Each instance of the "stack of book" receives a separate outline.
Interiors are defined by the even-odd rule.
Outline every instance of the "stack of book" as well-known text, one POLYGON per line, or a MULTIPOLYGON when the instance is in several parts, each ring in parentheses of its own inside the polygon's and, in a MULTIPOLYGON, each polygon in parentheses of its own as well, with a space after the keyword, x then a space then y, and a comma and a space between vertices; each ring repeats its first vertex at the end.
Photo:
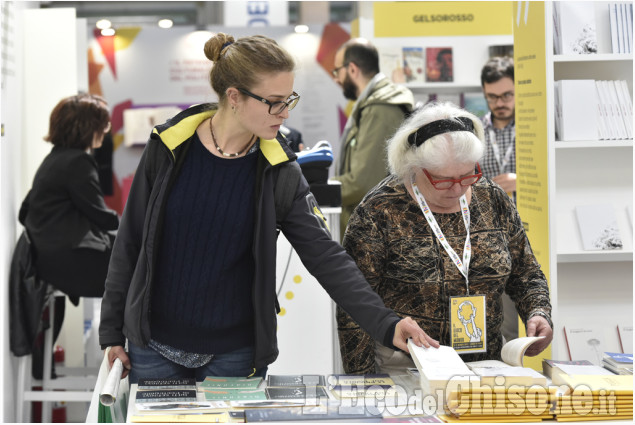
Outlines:
POLYGON ((266 401, 267 397, 264 388, 259 388, 263 380, 261 377, 253 378, 231 377, 206 377, 204 381, 199 384, 199 388, 207 401, 218 400, 232 402, 236 401, 243 402, 266 401))
POLYGON ((630 2, 610 2, 608 4, 610 24, 612 53, 632 53, 633 33, 633 4, 630 2))
POLYGON ((620 140, 633 138, 633 125, 632 121, 633 113, 631 96, 626 80, 582 80, 560 80, 555 82, 554 98, 555 102, 555 119, 556 139, 562 141, 595 140, 620 140))
POLYGON ((269 375, 267 378, 267 384, 265 391, 268 400, 273 403, 287 406, 291 405, 308 406, 314 406, 320 404, 320 401, 328 399, 328 395, 325 390, 325 379, 323 375, 269 375))
POLYGON ((339 400, 348 399, 363 399, 368 398, 381 399, 394 396, 398 393, 393 380, 388 374, 345 375, 338 374, 329 376, 328 388, 330 393, 334 398, 339 400))
POLYGON ((552 398, 553 407, 552 411, 557 421, 580 421, 633 420, 633 381, 632 376, 608 375, 562 375, 563 384, 552 398))
POLYGON ((535 422, 553 418, 550 392, 548 388, 539 386, 529 387, 514 385, 507 388, 503 387, 493 387, 485 385, 481 387, 474 387, 450 392, 445 414, 438 415, 444 422, 485 422, 489 423, 496 422, 535 422))
POLYGON ((464 421, 475 422, 537 421, 554 416, 550 413, 549 394, 546 377, 531 369, 523 366, 524 354, 529 346, 541 339, 541 337, 526 337, 509 341, 501 352, 503 361, 493 360, 465 363, 453 348, 442 345, 439 349, 418 347, 410 342, 408 347, 419 372, 421 386, 424 392, 436 393, 440 389, 444 396, 441 419, 450 422, 464 421))
POLYGON ((135 397, 133 410, 130 416, 132 422, 145 423, 152 423, 167 422, 171 423, 182 422, 226 422, 230 420, 227 410, 230 406, 222 401, 204 401, 198 394, 195 379, 143 379, 139 380, 135 397))
POLYGON ((633 375, 633 355, 631 354, 616 353, 610 352, 605 352, 602 361, 603 367, 611 371, 616 374, 621 375, 633 375))

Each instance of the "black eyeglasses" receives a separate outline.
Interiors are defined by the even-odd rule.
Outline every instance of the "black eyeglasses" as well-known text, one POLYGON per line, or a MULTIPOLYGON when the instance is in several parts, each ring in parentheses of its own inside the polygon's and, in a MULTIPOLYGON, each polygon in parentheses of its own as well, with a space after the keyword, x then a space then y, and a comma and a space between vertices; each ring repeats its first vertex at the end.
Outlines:
POLYGON ((282 113, 287 106, 290 112, 297 104, 300 98, 300 96, 294 91, 289 98, 285 101, 280 101, 272 102, 266 99, 252 93, 247 90, 241 88, 237 88, 240 92, 268 105, 269 107, 269 114, 276 115, 282 113))
POLYGON ((340 69, 344 68, 349 64, 347 63, 346 63, 342 65, 333 69, 331 72, 333 77, 336 78, 338 77, 338 73, 340 69))
POLYGON ((503 95, 498 95, 490 93, 486 94, 485 96, 488 102, 489 103, 494 104, 500 99, 504 102, 508 102, 512 100, 514 97, 514 93, 513 91, 509 91, 502 94, 503 95))

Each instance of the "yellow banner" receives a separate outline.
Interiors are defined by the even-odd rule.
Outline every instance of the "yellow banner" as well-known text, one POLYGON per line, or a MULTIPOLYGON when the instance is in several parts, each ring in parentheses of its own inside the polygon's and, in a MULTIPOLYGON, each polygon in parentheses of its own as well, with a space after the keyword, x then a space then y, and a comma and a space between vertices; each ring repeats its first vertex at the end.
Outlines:
POLYGON ((480 35, 512 35, 512 1, 456 1, 385 2, 381 1, 373 3, 374 17, 374 37, 381 37, 453 36, 480 35))
MULTIPOLYGON (((513 2, 514 33, 515 93, 517 197, 518 210, 535 256, 548 280, 550 275, 549 261, 548 170, 548 149, 546 81, 545 2, 513 2)), ((525 365, 541 371, 541 358, 551 358, 551 348, 547 348, 540 356, 525 359, 525 365)), ((525 332, 521 322, 518 330, 525 332)))

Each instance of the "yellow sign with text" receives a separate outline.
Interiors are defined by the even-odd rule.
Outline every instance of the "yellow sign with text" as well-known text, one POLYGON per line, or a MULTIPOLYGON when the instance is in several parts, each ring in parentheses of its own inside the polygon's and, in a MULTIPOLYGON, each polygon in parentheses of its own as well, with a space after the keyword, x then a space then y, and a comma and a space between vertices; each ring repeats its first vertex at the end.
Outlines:
POLYGON ((428 1, 408 2, 373 2, 374 37, 407 37, 430 36, 459 36, 482 35, 512 35, 512 1, 428 1))
POLYGON ((451 346, 460 354, 485 352, 487 351, 486 318, 486 300, 484 295, 463 296, 450 297, 451 346))
MULTIPOLYGON (((514 39, 516 146, 517 200, 518 210, 533 251, 547 280, 550 276, 549 245, 548 149, 545 22, 545 2, 514 2, 514 39)), ((550 358, 551 352, 549 347, 539 356, 532 359, 525 364, 540 371, 542 358, 550 358)), ((524 326, 520 323, 519 329, 524 332, 524 326)))

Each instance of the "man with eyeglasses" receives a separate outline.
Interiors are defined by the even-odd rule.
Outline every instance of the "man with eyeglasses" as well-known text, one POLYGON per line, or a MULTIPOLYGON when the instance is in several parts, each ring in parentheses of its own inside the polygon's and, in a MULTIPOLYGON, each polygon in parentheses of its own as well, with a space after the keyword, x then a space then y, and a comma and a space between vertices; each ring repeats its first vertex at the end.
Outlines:
MULTIPOLYGON (((514 65, 511 57, 492 57, 481 70, 481 82, 484 94, 491 111, 482 118, 486 147, 485 153, 481 163, 483 176, 488 177, 503 188, 507 193, 512 195, 515 202, 516 180, 515 130, 514 65)), ((503 304, 504 316, 502 328, 502 334, 507 341, 518 337, 518 314, 514 303, 507 294, 503 294, 503 304)))
POLYGON ((513 59, 508 57, 494 57, 486 63, 481 72, 481 82, 483 90, 490 112, 483 117, 486 143, 486 151, 482 163, 483 175, 491 179, 498 184, 508 193, 515 193, 516 189, 515 127, 514 76, 514 68, 513 59))
POLYGON ((358 38, 348 41, 340 47, 335 56, 333 74, 334 81, 342 87, 344 96, 355 103, 340 139, 340 151, 335 179, 342 183, 342 213, 340 217, 340 231, 342 238, 351 213, 368 191, 388 175, 385 151, 386 142, 393 134, 413 108, 414 97, 408 89, 394 84, 383 74, 379 72, 379 61, 377 49, 367 40, 358 38))

